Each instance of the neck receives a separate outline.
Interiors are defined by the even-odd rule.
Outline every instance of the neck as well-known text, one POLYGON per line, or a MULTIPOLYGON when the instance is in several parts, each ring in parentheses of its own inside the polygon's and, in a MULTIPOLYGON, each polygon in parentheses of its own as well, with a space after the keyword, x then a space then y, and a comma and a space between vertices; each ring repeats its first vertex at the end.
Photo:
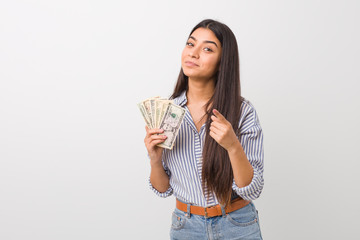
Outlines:
POLYGON ((195 102, 200 103, 204 103, 208 102, 213 95, 214 94, 215 86, 215 80, 211 79, 207 81, 197 81, 190 78, 188 80, 188 88, 187 95, 188 103, 190 104, 195 102))

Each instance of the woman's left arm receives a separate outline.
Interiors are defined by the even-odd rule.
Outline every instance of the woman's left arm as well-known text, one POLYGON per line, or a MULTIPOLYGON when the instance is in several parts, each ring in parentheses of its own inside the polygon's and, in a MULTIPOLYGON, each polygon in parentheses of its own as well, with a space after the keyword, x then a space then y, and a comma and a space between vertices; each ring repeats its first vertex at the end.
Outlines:
MULTIPOLYGON (((212 121, 210 128, 210 136, 225 149, 227 150, 233 171, 234 177, 234 189, 242 198, 249 200, 254 200, 259 196, 262 190, 263 184, 262 169, 263 171, 262 162, 262 143, 257 153, 252 152, 251 155, 256 159, 248 159, 247 155, 237 135, 236 135, 230 122, 228 122, 224 116, 214 109, 213 111, 214 115, 211 117, 212 121)), ((261 127, 259 132, 254 131, 255 127, 249 131, 247 138, 247 143, 251 145, 251 141, 260 146, 257 142, 262 139, 261 127)), ((251 151, 254 151, 254 147, 252 147, 251 151)))

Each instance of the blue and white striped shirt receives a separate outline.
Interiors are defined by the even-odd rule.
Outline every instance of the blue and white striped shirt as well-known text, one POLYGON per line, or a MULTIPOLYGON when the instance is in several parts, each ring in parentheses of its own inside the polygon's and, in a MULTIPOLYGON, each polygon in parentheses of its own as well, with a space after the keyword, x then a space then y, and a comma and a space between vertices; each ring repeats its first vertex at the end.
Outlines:
MULTIPOLYGON (((165 192, 161 193, 154 188, 149 180, 150 187, 159 197, 167 197, 173 194, 177 198, 185 202, 204 207, 212 206, 219 203, 214 193, 211 193, 208 199, 207 194, 203 192, 202 185, 202 150, 205 139, 205 124, 203 124, 199 132, 197 130, 190 113, 186 106, 187 100, 185 90, 180 96, 174 99, 174 103, 183 107, 186 109, 185 117, 178 134, 172 150, 164 149, 162 160, 165 171, 169 176, 170 182, 170 188, 165 192)), ((233 180, 232 188, 235 193, 244 199, 249 200, 254 200, 258 198, 263 188, 264 182, 263 176, 264 166, 263 160, 264 156, 263 139, 263 134, 257 114, 254 107, 248 100, 244 99, 241 106, 241 115, 239 123, 239 127, 236 132, 239 140, 254 170, 253 178, 250 184, 240 189, 233 180)))

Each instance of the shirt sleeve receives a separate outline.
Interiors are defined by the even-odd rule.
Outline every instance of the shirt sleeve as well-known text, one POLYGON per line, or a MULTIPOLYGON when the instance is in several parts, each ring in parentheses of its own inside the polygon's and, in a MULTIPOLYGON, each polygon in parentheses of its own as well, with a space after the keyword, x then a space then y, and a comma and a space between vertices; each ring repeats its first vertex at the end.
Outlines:
MULTIPOLYGON (((170 184, 169 188, 164 192, 159 192, 152 184, 150 180, 150 176, 148 179, 149 186, 152 191, 155 192, 156 195, 160 197, 165 198, 171 196, 173 194, 173 190, 170 184)), ((169 169, 167 167, 163 160, 162 159, 162 164, 164 169, 166 173, 169 177, 170 178, 171 173, 169 169)))
POLYGON ((260 195, 262 191, 264 184, 263 174, 264 168, 264 161, 263 132, 258 118, 255 109, 252 108, 246 116, 243 122, 242 126, 240 126, 237 135, 240 142, 249 161, 253 168, 253 176, 252 180, 250 184, 246 186, 241 188, 236 185, 235 180, 233 182, 232 189, 241 197, 246 200, 253 200, 257 199, 260 195))

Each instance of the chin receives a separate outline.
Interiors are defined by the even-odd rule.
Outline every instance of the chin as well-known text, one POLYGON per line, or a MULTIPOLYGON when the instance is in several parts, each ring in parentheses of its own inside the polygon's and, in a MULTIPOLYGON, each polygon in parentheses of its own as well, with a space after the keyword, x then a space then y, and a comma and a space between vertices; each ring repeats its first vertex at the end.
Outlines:
POLYGON ((183 70, 184 74, 188 77, 198 77, 199 74, 194 72, 195 71, 193 71, 186 69, 183 68, 183 70))
POLYGON ((188 74, 185 72, 184 71, 185 76, 189 77, 190 78, 197 78, 200 77, 196 74, 188 74))

